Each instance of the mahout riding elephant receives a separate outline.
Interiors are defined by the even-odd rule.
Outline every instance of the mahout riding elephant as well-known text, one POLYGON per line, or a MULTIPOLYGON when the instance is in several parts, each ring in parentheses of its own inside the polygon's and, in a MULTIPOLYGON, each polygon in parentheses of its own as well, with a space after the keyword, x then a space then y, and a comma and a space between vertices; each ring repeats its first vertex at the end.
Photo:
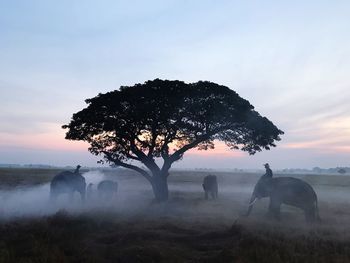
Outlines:
POLYGON ((266 197, 270 197, 270 201, 268 213, 278 220, 280 219, 280 210, 281 204, 287 204, 302 209, 304 212, 306 221, 309 222, 319 221, 320 219, 318 211, 318 205, 317 196, 313 188, 306 182, 300 179, 289 177, 277 177, 273 178, 265 176, 262 176, 256 184, 250 200, 249 207, 246 216, 249 216, 256 200, 266 197))
POLYGON ((117 193, 118 189, 118 183, 110 180, 104 180, 100 182, 97 187, 99 198, 102 198, 107 200, 112 199, 115 194, 117 193))
POLYGON ((211 195, 212 199, 216 199, 218 196, 218 188, 217 177, 214 175, 208 175, 204 177, 203 184, 202 184, 205 194, 205 199, 207 200, 209 196, 209 194, 211 195))
POLYGON ((74 172, 68 171, 64 171, 56 175, 52 180, 50 184, 50 197, 52 201, 55 201, 60 194, 67 193, 69 194, 71 200, 73 200, 74 192, 76 191, 80 193, 82 201, 85 201, 86 183, 85 178, 79 173, 80 165, 78 165, 75 170, 74 172))

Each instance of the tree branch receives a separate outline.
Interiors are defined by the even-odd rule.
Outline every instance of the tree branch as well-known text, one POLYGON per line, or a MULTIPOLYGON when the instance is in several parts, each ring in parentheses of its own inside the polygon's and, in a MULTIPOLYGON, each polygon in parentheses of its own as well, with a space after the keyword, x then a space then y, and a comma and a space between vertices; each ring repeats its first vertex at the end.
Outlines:
POLYGON ((131 151, 139 158, 139 162, 140 161, 146 165, 151 171, 160 171, 159 167, 157 165, 152 157, 148 157, 145 153, 138 149, 134 142, 132 140, 130 141, 131 145, 131 151))
POLYGON ((135 139, 143 146, 141 147, 145 147, 146 149, 146 147, 150 148, 151 146, 146 142, 142 140, 137 136, 135 136, 135 139))
POLYGON ((215 129, 202 135, 198 136, 195 140, 188 144, 184 146, 178 150, 169 157, 170 167, 172 163, 178 160, 182 157, 183 153, 190 149, 195 147, 200 143, 209 139, 211 139, 209 138, 222 130, 225 130, 222 128, 218 129, 215 129))
POLYGON ((145 177, 148 181, 152 182, 152 178, 146 171, 139 167, 134 165, 128 164, 123 162, 118 159, 112 157, 110 153, 106 151, 103 151, 104 154, 108 161, 112 162, 119 166, 120 166, 137 171, 138 172, 145 177))
POLYGON ((206 134, 208 135, 203 136, 202 135, 200 139, 197 139, 190 143, 184 146, 171 155, 166 158, 163 157, 164 161, 164 163, 161 169, 162 173, 167 172, 171 167, 172 163, 173 163, 181 158, 182 154, 188 150, 195 147, 196 146, 201 142, 202 142, 210 138, 211 135, 206 134))
POLYGON ((147 155, 149 156, 147 157, 151 157, 153 153, 156 146, 156 141, 157 137, 156 130, 153 126, 152 128, 151 135, 152 137, 151 142, 151 146, 150 144, 149 150, 147 155))

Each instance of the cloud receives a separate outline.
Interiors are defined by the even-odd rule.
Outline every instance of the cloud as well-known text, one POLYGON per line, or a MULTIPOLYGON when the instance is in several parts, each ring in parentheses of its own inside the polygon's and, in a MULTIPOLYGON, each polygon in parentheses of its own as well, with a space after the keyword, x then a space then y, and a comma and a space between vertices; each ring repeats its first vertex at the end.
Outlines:
POLYGON ((32 4, 7 2, 0 11, 0 31, 2 38, 0 45, 0 124, 0 146, 12 148, 23 147, 31 153, 30 159, 40 155, 40 149, 67 152, 83 151, 85 146, 64 140, 64 132, 59 126, 68 122, 72 114, 85 107, 84 99, 118 88, 122 85, 130 85, 159 77, 188 81, 209 80, 228 86, 250 101, 262 115, 266 116, 285 132, 277 149, 251 157, 236 151, 231 151, 219 144, 215 151, 191 151, 186 156, 198 160, 198 165, 221 163, 219 157, 231 164, 232 160, 242 165, 261 163, 272 157, 285 165, 314 165, 318 158, 321 163, 328 153, 327 163, 337 163, 349 149, 349 103, 350 37, 348 33, 350 4, 344 1, 330 4, 325 2, 272 2, 247 1, 235 2, 225 1, 215 4, 210 1, 161 1, 132 4, 126 1, 105 1, 101 3, 64 1, 54 4, 36 0, 32 4))
POLYGON ((192 149, 185 153, 187 155, 199 157, 208 158, 217 157, 224 158, 228 157, 233 158, 237 158, 246 156, 247 155, 243 152, 238 150, 232 150, 222 142, 216 141, 215 142, 215 149, 211 150, 202 150, 192 149))
POLYGON ((1 137, 0 143, 0 147, 9 147, 13 146, 35 150, 56 150, 60 151, 64 150, 69 151, 87 151, 88 145, 87 143, 79 141, 71 141, 65 140, 65 131, 61 129, 55 125, 51 124, 46 125, 47 132, 26 134, 0 133, 1 137))
POLYGON ((3 147, 3 145, 0 149, 0 155, 1 163, 18 164, 45 164, 57 166, 68 166, 66 165, 74 166, 78 164, 85 166, 100 166, 96 163, 100 158, 94 156, 86 151, 71 151, 55 149, 36 149, 19 146, 3 147))

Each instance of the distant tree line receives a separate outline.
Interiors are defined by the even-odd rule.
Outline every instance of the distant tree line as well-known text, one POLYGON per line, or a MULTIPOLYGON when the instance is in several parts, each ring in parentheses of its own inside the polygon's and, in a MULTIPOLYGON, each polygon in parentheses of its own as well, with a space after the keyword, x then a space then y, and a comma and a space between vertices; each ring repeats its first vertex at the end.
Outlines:
POLYGON ((291 169, 285 169, 281 170, 281 172, 286 173, 307 173, 326 174, 350 174, 350 167, 344 167, 326 168, 315 167, 310 170, 311 169, 303 169, 299 168, 291 169))

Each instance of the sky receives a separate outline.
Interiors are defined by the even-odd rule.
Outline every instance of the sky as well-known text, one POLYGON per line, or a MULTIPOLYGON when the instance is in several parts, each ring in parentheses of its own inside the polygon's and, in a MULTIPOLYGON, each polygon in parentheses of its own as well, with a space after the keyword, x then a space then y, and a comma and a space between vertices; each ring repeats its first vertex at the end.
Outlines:
POLYGON ((220 144, 212 151, 191 151, 174 167, 193 168, 262 168, 263 163, 269 162, 272 168, 300 168, 350 166, 350 2, 346 1, 207 1, 203 0, 145 1, 35 1, 0 1, 0 163, 68 165, 80 164, 94 167, 97 159, 88 152, 86 143, 65 140, 61 126, 68 123, 72 115, 86 106, 84 100, 105 92, 117 89, 123 85, 131 85, 155 78, 181 80, 188 82, 207 80, 228 86, 253 104, 257 111, 271 120, 285 132, 277 147, 252 156, 238 151, 230 151, 220 144))

